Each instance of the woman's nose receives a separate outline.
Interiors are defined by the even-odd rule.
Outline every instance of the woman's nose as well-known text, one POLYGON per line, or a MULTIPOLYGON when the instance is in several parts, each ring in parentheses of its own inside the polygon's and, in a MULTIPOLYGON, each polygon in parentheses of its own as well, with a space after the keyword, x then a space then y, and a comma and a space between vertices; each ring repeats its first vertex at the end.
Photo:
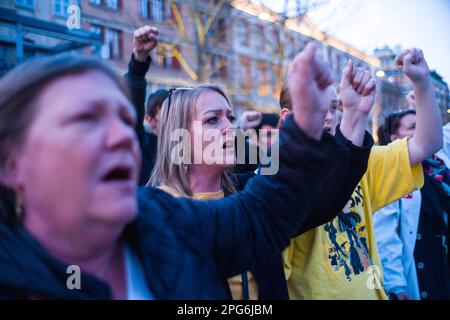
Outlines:
POLYGON ((222 133, 226 133, 226 132, 231 130, 235 130, 235 128, 232 122, 227 118, 226 117, 226 121, 225 119, 221 132, 222 130, 222 133))
POLYGON ((136 142, 136 137, 133 128, 129 125, 122 120, 124 119, 112 119, 109 126, 107 141, 108 148, 132 148, 136 142))

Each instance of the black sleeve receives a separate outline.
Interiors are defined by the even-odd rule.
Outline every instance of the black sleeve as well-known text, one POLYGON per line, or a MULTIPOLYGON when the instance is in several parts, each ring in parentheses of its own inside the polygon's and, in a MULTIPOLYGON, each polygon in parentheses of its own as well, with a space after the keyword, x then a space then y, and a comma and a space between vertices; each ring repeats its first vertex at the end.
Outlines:
POLYGON ((135 109, 138 121, 135 130, 140 146, 142 158, 142 165, 139 183, 141 185, 146 183, 150 175, 150 168, 151 166, 147 154, 148 142, 146 139, 146 135, 143 124, 145 113, 146 90, 147 84, 145 76, 150 66, 151 58, 149 57, 146 62, 142 62, 135 60, 134 55, 132 55, 128 67, 128 71, 124 77, 130 92, 130 97, 135 109))
POLYGON ((324 224, 334 219, 346 204, 350 198, 357 185, 366 171, 371 148, 374 143, 372 136, 366 131, 362 148, 358 147, 353 144, 343 136, 338 125, 336 130, 335 139, 336 143, 344 150, 344 157, 336 160, 336 164, 332 170, 320 181, 319 191, 313 201, 311 212, 307 217, 297 232, 297 236, 309 230, 324 224))

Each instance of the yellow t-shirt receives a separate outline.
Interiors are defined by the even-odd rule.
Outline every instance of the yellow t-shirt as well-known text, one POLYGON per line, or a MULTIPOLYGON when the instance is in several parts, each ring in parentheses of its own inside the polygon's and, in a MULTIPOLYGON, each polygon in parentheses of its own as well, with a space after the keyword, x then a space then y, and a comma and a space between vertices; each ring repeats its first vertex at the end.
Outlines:
POLYGON ((356 188, 346 206, 334 220, 311 230, 292 240, 290 245, 283 254, 285 273, 288 285, 290 299, 343 299, 358 300, 387 299, 381 283, 383 278, 381 264, 378 254, 373 226, 372 214, 386 205, 423 186, 423 173, 421 164, 411 167, 409 160, 409 155, 406 138, 394 142, 386 146, 376 146, 372 148, 369 158, 367 171, 356 188))
MULTIPOLYGON (((233 300, 243 300, 243 291, 242 278, 241 274, 228 278, 228 283, 233 300)), ((250 300, 257 300, 259 291, 258 290, 258 285, 252 273, 247 270, 248 291, 250 300)), ((217 199, 224 198, 224 194, 223 190, 217 192, 203 193, 194 193, 192 197, 194 199, 200 200, 204 200, 217 199)), ((175 197, 181 197, 181 195, 175 190, 167 186, 163 185, 159 187, 159 188, 175 197)))

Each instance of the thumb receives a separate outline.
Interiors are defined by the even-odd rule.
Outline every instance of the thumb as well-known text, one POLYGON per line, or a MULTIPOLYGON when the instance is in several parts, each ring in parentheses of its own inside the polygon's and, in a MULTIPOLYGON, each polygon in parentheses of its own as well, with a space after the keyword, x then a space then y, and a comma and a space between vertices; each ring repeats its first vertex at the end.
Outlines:
POLYGON ((347 65, 344 69, 342 73, 342 75, 340 85, 341 88, 346 88, 350 86, 352 81, 353 76, 354 66, 353 62, 350 58, 347 65))

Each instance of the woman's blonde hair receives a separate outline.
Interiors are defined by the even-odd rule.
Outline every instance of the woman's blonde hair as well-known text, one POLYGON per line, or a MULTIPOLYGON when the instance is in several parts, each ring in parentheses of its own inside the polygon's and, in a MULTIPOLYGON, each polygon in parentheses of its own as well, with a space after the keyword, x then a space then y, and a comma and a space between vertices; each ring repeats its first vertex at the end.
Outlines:
MULTIPOLYGON (((162 185, 167 186, 175 190, 180 196, 191 197, 192 193, 189 186, 188 174, 188 169, 186 165, 180 164, 175 164, 172 160, 171 156, 173 148, 179 144, 179 141, 172 141, 171 136, 175 130, 180 129, 190 130, 192 120, 195 116, 195 105, 200 95, 206 91, 210 90, 218 93, 223 96, 231 107, 230 100, 223 89, 219 85, 213 84, 203 84, 193 88, 173 89, 162 104, 158 130, 158 141, 156 161, 148 184, 154 187, 162 185)), ((222 177, 222 187, 225 193, 237 192, 231 179, 232 170, 230 169, 225 171, 222 177)))

